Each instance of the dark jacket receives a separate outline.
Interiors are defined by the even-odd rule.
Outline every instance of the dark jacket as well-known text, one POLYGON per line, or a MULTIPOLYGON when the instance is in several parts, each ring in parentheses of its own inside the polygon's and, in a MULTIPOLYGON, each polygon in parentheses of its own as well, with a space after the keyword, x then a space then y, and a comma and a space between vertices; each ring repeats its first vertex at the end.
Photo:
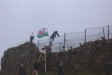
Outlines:
POLYGON ((35 62, 34 64, 34 68, 35 70, 39 70, 40 69, 40 65, 39 62, 35 62))
POLYGON ((24 67, 20 67, 19 71, 19 75, 27 75, 25 71, 24 67))
POLYGON ((34 36, 30 36, 30 42, 32 42, 34 38, 34 36))
POLYGON ((58 31, 54 31, 52 35, 51 34, 50 38, 55 38, 57 36, 55 35, 60 36, 58 33, 58 31))

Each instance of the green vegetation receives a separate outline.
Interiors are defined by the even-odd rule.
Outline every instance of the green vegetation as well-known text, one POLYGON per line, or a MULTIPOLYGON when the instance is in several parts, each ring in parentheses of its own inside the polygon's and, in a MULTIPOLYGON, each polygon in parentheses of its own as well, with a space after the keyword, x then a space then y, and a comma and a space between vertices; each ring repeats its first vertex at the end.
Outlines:
MULTIPOLYGON (((65 73, 65 75, 103 75, 100 73, 96 73, 86 72, 74 73, 70 73, 72 72, 68 73, 65 73)), ((42 75, 58 75, 56 72, 52 73, 54 72, 50 73, 44 74, 39 74, 42 75)))

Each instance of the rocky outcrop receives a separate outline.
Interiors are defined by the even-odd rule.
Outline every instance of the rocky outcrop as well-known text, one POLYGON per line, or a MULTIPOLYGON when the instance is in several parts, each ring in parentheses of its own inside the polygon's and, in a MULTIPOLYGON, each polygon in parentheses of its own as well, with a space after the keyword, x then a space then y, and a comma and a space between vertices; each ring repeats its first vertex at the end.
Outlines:
MULTIPOLYGON (((63 57, 64 65, 64 71, 67 72, 71 73, 83 71, 86 72, 90 71, 93 72, 105 72, 105 67, 104 69, 105 63, 109 62, 112 63, 112 39, 109 40, 99 40, 92 42, 88 42, 83 44, 79 47, 74 49, 69 50, 65 52, 59 52, 49 53, 48 52, 46 60, 47 59, 46 65, 47 67, 47 72, 55 72, 56 70, 56 61, 59 56, 63 57)), ((2 61, 1 74, 4 75, 16 75, 18 74, 18 70, 19 66, 21 63, 24 64, 26 70, 28 75, 31 75, 33 69, 33 65, 36 60, 38 59, 40 54, 41 54, 35 44, 32 44, 28 42, 25 43, 19 46, 13 48, 9 48, 8 50, 4 52, 4 57, 3 55, 2 61)), ((41 61, 41 70, 43 73, 44 69, 44 56, 43 54, 40 63, 41 61)))
POLYGON ((67 66, 69 67, 68 68, 72 69, 72 71, 77 71, 75 70, 80 71, 85 71, 100 72, 104 72, 105 70, 104 65, 105 67, 105 63, 110 62, 112 63, 112 39, 108 40, 98 40, 94 42, 88 42, 79 47, 72 50, 70 50, 66 53, 65 57, 66 59, 64 60, 68 60, 66 62, 71 64, 67 66))
MULTIPOLYGON (((47 61, 53 64, 55 64, 56 60, 57 57, 62 56, 63 58, 64 64, 64 68, 65 72, 73 73, 76 72, 82 72, 80 71, 87 72, 101 72, 99 73, 103 72, 101 73, 105 72, 105 64, 107 63, 111 63, 112 65, 112 39, 108 40, 97 40, 93 42, 88 42, 83 44, 79 47, 74 49, 69 50, 65 52, 59 53, 53 53, 52 59, 51 57, 50 57, 52 61, 50 62, 51 61, 47 61)), ((55 67, 57 66, 53 65, 52 66, 52 70, 54 69, 55 72, 55 67)))
POLYGON ((40 54, 39 50, 38 49, 34 43, 27 42, 23 44, 16 47, 10 48, 4 52, 4 56, 2 57, 1 72, 2 75, 10 75, 8 74, 13 75, 18 75, 18 74, 19 69, 18 71, 20 64, 24 64, 26 70, 28 74, 29 75, 31 75, 32 68, 32 64, 34 63, 37 58, 38 60, 38 58, 40 54))

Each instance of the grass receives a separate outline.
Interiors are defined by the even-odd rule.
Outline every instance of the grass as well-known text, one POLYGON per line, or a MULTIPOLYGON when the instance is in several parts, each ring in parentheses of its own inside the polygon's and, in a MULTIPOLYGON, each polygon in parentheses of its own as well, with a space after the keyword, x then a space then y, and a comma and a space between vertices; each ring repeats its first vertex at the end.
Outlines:
MULTIPOLYGON (((88 72, 83 72, 75 73, 69 72, 71 73, 64 73, 64 75, 102 75, 100 73, 96 73, 88 72)), ((59 75, 55 72, 50 72, 52 73, 40 74, 41 75, 59 75)))

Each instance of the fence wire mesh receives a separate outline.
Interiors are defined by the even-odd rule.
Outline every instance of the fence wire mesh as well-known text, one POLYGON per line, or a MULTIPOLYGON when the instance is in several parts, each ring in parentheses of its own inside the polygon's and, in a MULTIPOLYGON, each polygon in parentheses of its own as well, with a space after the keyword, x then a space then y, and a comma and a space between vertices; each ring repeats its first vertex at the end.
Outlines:
POLYGON ((71 45, 72 47, 73 48, 78 47, 81 42, 81 44, 84 43, 84 32, 80 32, 76 33, 66 33, 65 40, 66 38, 65 42, 65 46, 66 48, 68 44, 68 49, 69 49, 71 45))
POLYGON ((102 38, 100 37, 104 37, 104 33, 103 32, 104 28, 102 27, 98 27, 96 28, 87 28, 86 31, 86 42, 92 41, 99 40, 102 38))
POLYGON ((109 25, 109 38, 112 38, 112 26, 109 25))
MULTIPOLYGON (((65 47, 65 51, 66 50, 70 49, 70 46, 73 48, 79 47, 81 43, 82 45, 83 43, 92 41, 101 40, 102 37, 105 37, 105 39, 109 39, 112 38, 112 26, 108 25, 108 26, 99 27, 91 28, 86 28, 84 32, 70 33, 66 33, 63 35, 59 37, 56 37, 53 43, 53 46, 51 46, 51 50, 54 52, 58 52, 56 51, 60 52, 58 51, 63 51, 63 45, 65 47)), ((45 39, 47 40, 39 40, 38 46, 40 51, 41 51, 41 50, 44 46, 45 45, 49 45, 49 39, 45 39)))

